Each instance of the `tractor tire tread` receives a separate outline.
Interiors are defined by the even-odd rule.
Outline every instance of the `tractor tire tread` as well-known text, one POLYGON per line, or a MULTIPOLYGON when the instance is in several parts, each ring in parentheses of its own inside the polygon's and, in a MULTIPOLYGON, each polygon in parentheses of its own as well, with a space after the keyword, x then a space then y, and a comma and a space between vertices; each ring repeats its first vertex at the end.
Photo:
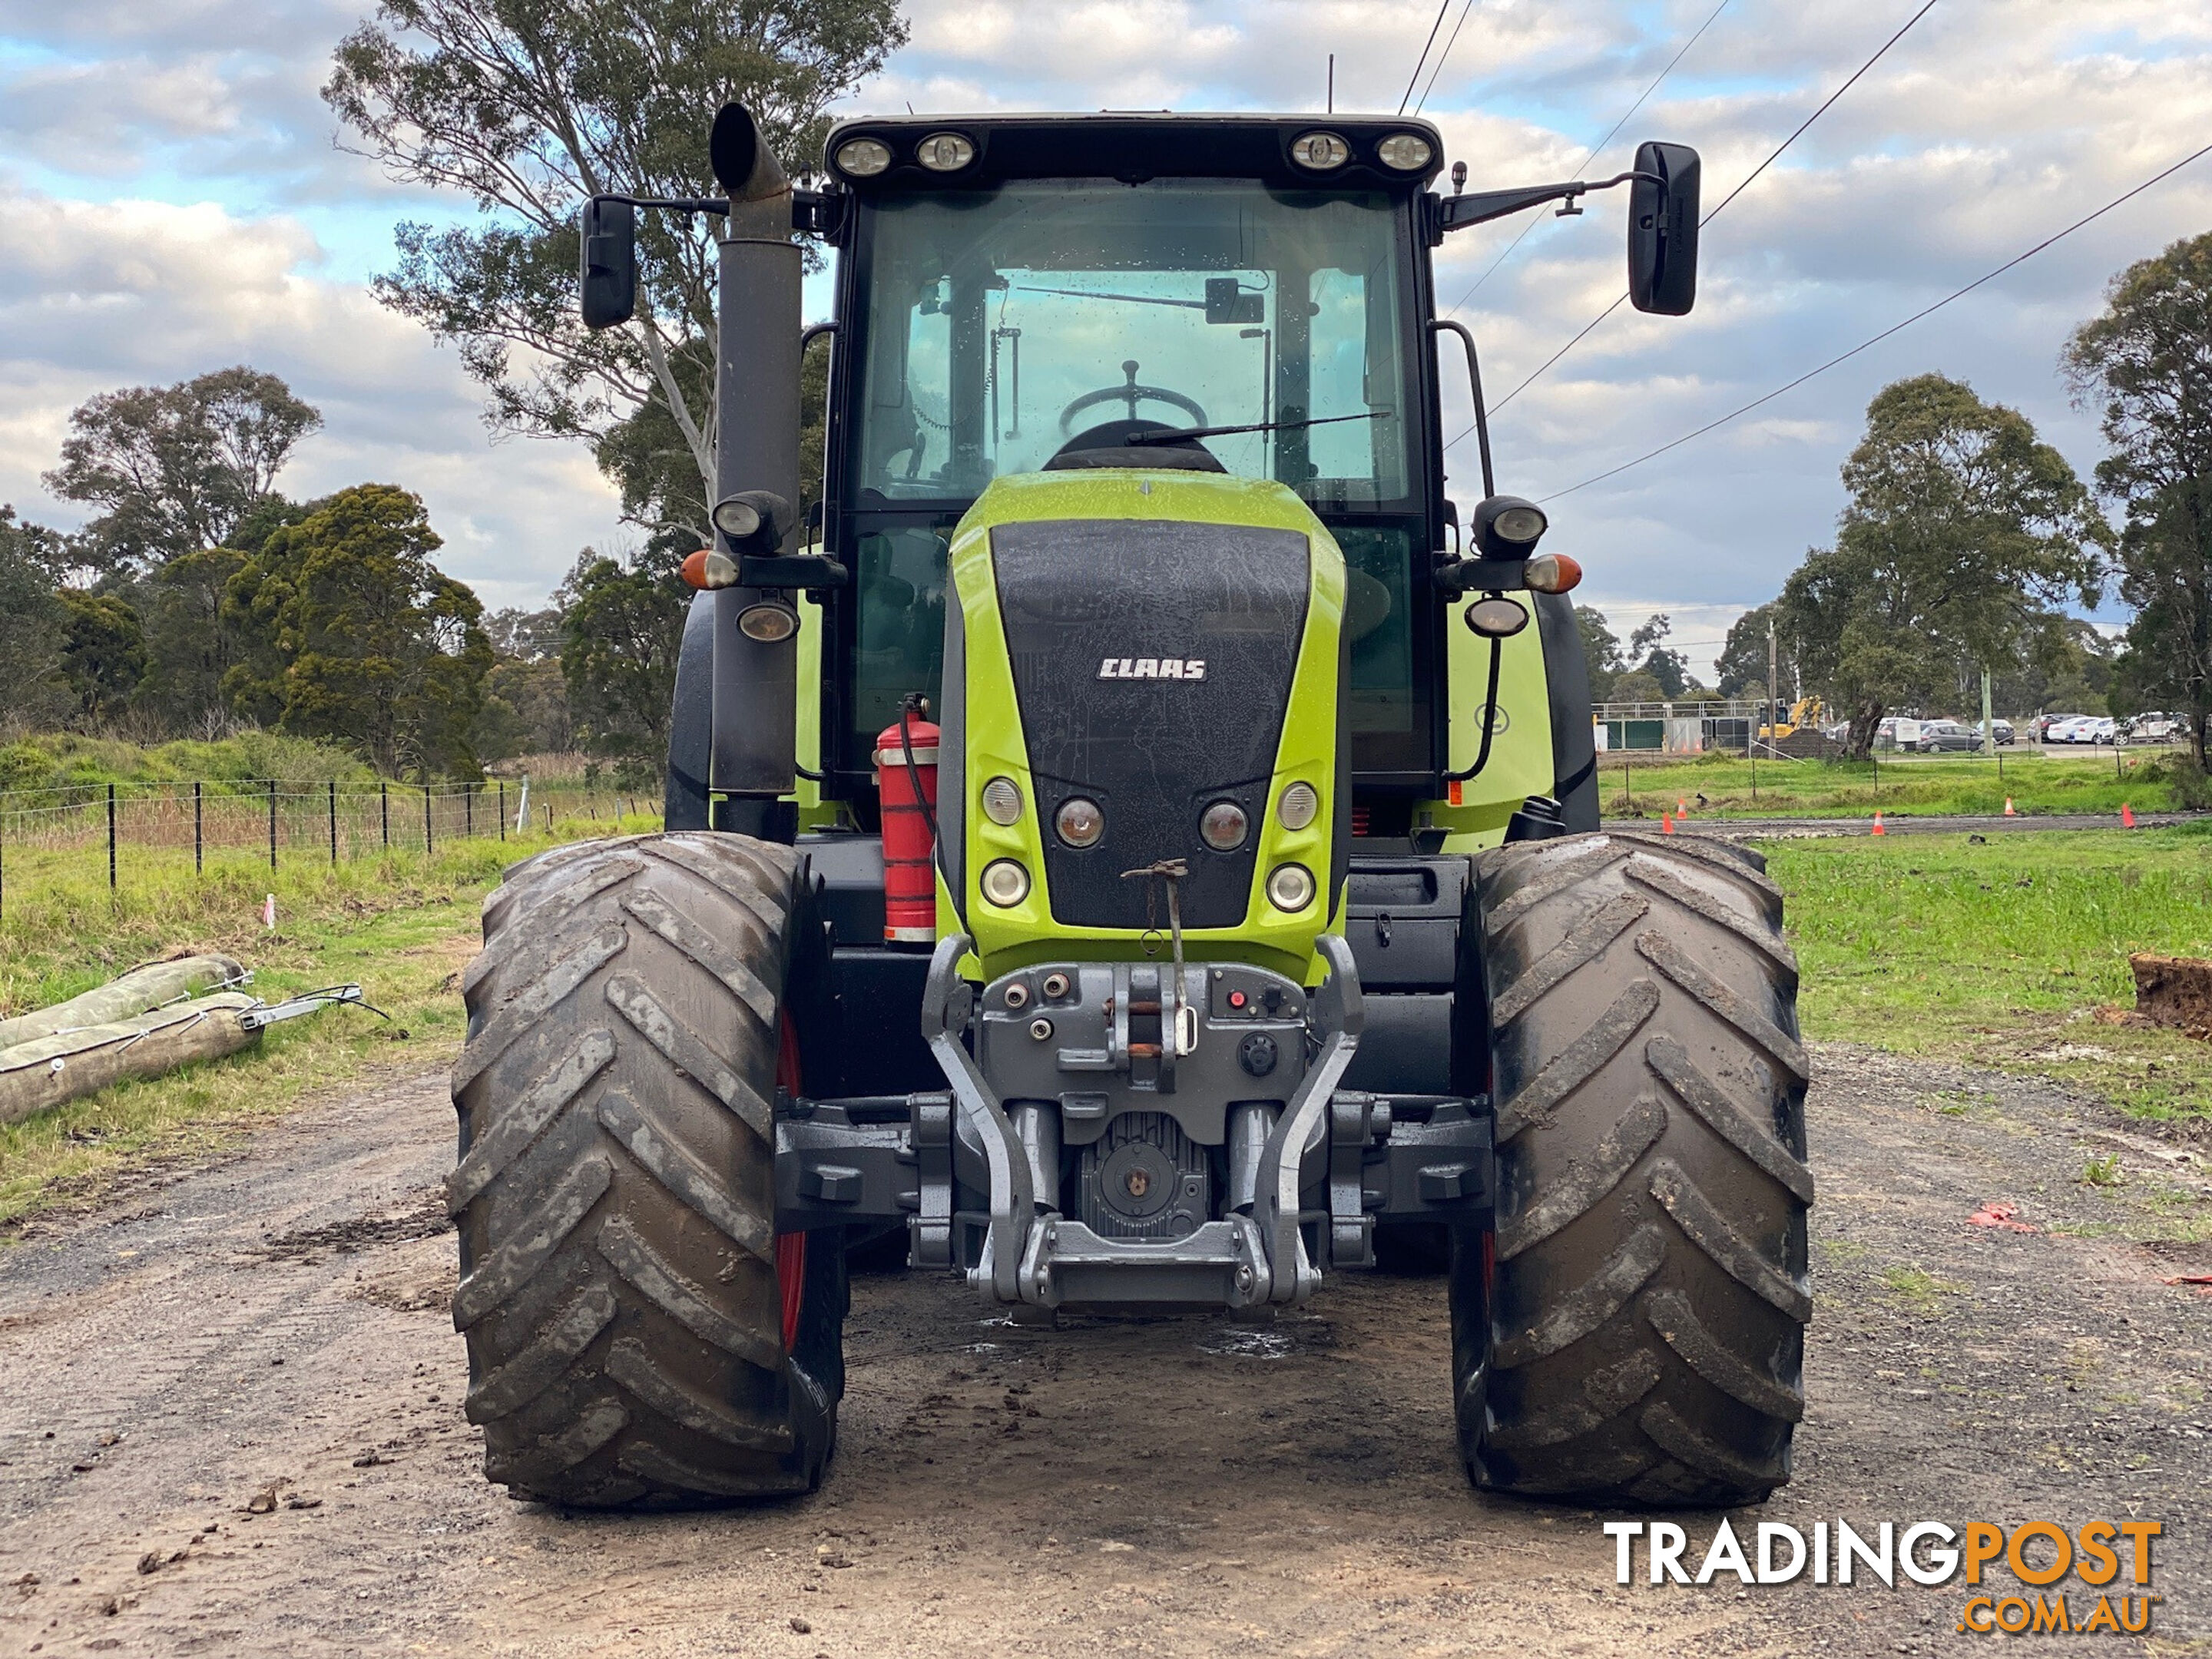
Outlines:
POLYGON ((1780 892, 1756 858, 1689 837, 1605 831, 1493 848, 1476 861, 1478 929, 1461 947, 1481 949, 1492 1024, 1498 1198, 1493 1264, 1485 1271, 1474 1249, 1453 1252, 1455 1395, 1469 1475, 1486 1488, 1596 1504, 1718 1506, 1759 1501, 1789 1478, 1792 1429, 1802 1417, 1802 1340, 1810 1311, 1805 1218, 1815 1187, 1806 1157, 1802 1107, 1809 1066, 1796 1026, 1796 961, 1781 934, 1780 892))
POLYGON ((789 1346, 777 1262, 773 1169, 781 1011, 807 904, 796 852, 726 834, 678 832, 567 848, 522 864, 484 908, 486 945, 465 977, 471 1030, 453 1078, 462 1148, 446 1193, 459 1230, 464 1268, 453 1306, 471 1361, 466 1415, 484 1430, 487 1475, 520 1496, 580 1508, 671 1508, 811 1490, 830 1456, 842 1374, 843 1259, 834 1236, 805 1255, 805 1305, 789 1346))

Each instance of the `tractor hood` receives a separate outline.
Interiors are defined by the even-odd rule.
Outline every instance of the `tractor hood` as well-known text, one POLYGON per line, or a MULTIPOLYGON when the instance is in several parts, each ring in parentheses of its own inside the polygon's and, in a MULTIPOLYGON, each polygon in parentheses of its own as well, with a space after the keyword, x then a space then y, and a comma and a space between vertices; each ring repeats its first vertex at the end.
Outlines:
POLYGON ((1101 954, 1127 954, 1134 938, 1170 924, 1159 882, 1124 874, 1179 859, 1181 919, 1191 954, 1259 957, 1303 978, 1336 902, 1338 681, 1346 577, 1342 556, 1327 531, 1292 491, 1277 483, 1207 473, 1127 469, 1024 475, 994 481, 963 519, 951 542, 940 794, 950 877, 960 884, 969 930, 984 959, 1032 945, 1066 955, 1072 942, 1095 941, 1101 954), (1235 847, 1209 845, 1200 827, 1207 809, 1227 803, 1249 826, 1235 847), (1019 902, 994 903, 981 872, 1010 858, 1030 877, 1019 902), (1074 845, 1054 825, 1069 800, 1092 803, 1102 823, 1095 841, 1074 845), (1010 824, 981 811, 980 791, 1002 776, 1018 787, 1024 807, 1010 824), (1288 864, 1310 873, 1311 900, 1286 908, 1271 895, 1269 877, 1288 864), (1319 793, 1322 809, 1294 830, 1280 821, 1281 793, 1298 781, 1319 793))

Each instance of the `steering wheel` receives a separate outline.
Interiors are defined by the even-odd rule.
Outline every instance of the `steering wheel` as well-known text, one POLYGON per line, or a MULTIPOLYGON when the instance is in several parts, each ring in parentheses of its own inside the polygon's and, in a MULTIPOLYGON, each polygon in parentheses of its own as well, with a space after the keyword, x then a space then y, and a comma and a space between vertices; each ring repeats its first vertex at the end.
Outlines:
POLYGON ((1101 388, 1079 396, 1066 405, 1060 418, 1063 434, 1072 432, 1074 417, 1086 410, 1105 403, 1126 402, 1129 419, 1135 421, 1137 404, 1146 401, 1164 403, 1181 410, 1190 416, 1192 424, 1201 427, 1210 424, 1204 409, 1194 399, 1169 389, 1138 385, 1139 362, 1127 359, 1121 366, 1127 380, 1122 386, 1101 388))

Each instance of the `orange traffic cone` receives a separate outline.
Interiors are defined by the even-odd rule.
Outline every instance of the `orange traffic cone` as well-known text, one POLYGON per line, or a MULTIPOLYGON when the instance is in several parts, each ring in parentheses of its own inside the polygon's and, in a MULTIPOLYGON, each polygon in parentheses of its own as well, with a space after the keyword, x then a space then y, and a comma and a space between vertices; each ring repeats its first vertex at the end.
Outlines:
POLYGON ((2124 802, 2121 811, 2121 821, 2124 828, 2136 828, 2136 820, 2129 804, 2124 802))
POLYGON ((1670 836, 1674 833, 1674 823, 1673 816, 1662 811, 1662 834, 1670 836))
POLYGON ((1686 800, 1679 797, 1675 815, 1679 817, 1687 817, 1686 800))
POLYGON ((2017 816, 2013 798, 2006 797, 2002 816, 2010 817, 2017 816))
POLYGON ((1885 836, 1887 832, 1883 823, 1881 811, 1878 808, 1875 812, 1871 833, 1875 836, 1885 836))

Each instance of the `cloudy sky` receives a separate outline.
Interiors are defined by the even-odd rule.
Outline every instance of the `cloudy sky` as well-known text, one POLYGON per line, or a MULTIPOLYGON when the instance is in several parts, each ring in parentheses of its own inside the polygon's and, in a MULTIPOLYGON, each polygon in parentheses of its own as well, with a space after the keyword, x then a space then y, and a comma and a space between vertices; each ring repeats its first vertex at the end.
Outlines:
MULTIPOLYGON (((621 540, 611 495, 579 447, 489 438, 455 358, 374 301, 366 281, 389 264, 395 220, 459 218, 466 205, 397 189, 338 144, 318 94, 333 45, 368 9, 365 0, 0 0, 0 500, 55 524, 78 516, 41 490, 72 407, 94 392, 246 362, 285 376, 327 419, 282 483, 298 495, 374 477, 424 495, 453 570, 496 605, 538 600, 586 544, 621 540)), ((1500 487, 1539 497, 1565 489, 1732 409, 1917 310, 2212 140, 2212 9, 2167 0, 1939 0, 1926 17, 1706 231, 1698 308, 1688 319, 1644 318, 1624 307, 1497 417, 1500 487)), ((1873 392, 1897 376, 1939 369, 2027 412, 2084 472, 2098 456, 2094 427, 2069 404, 2055 357, 2118 267, 2212 226, 2211 156, 1963 301, 1731 427, 1553 503, 1554 545, 1583 558, 1587 595, 1625 624, 1663 608, 1694 661, 1707 661, 1736 611, 1771 597, 1807 546, 1826 538, 1841 501, 1835 474, 1873 392)), ((1639 137, 1668 137, 1704 152, 1706 202, 1716 203, 1922 5, 1922 0, 1730 0, 1602 154, 1583 159, 1716 9, 1705 0, 1450 0, 1443 33, 1459 33, 1425 100, 1477 187, 1620 170, 1639 137)), ((1431 0, 908 0, 914 39, 854 108, 1320 109, 1333 52, 1339 109, 1396 108, 1438 9, 1431 0)), ((1621 205, 1616 195, 1578 219, 1525 218, 1458 235, 1439 255, 1438 290, 1479 333, 1493 398, 1513 388, 1620 293, 1621 205)), ((1450 456, 1462 495, 1474 493, 1472 441, 1450 456)))

